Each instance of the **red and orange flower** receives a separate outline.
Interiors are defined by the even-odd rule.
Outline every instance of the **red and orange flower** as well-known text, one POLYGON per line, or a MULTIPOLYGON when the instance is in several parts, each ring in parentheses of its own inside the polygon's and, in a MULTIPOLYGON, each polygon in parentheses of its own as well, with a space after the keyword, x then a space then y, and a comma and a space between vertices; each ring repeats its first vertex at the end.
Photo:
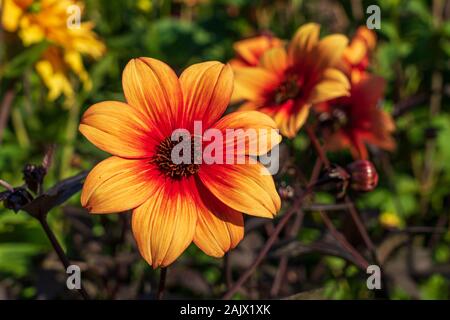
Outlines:
POLYGON ((379 104, 383 98, 385 87, 385 79, 366 72, 370 62, 370 56, 376 45, 376 37, 374 32, 364 27, 359 27, 351 42, 345 50, 339 67, 347 76, 350 80, 351 85, 350 96, 338 98, 315 105, 315 109, 319 114, 319 119, 322 123, 322 132, 326 148, 331 151, 335 151, 349 148, 354 158, 367 159, 368 155, 366 144, 371 144, 383 149, 391 151, 395 148, 395 141, 392 136, 395 126, 393 119, 388 113, 379 108, 379 104))
MULTIPOLYGON (((274 129, 276 125, 270 117, 258 112, 236 112, 221 118, 229 102, 233 88, 233 74, 231 68, 218 62, 207 62, 194 65, 186 69, 179 78, 168 65, 149 57, 130 60, 123 73, 123 89, 127 103, 108 101, 93 105, 84 113, 79 130, 99 148, 114 155, 96 166, 87 177, 81 197, 82 205, 94 213, 109 213, 133 209, 132 229, 141 254, 153 268, 169 265, 193 242, 208 255, 219 257, 239 243, 244 234, 242 213, 271 218, 276 214, 280 207, 280 201, 271 176, 262 173, 267 171, 261 163, 231 164, 174 164, 171 160, 171 152, 174 146, 170 136, 175 129, 185 128, 192 132, 195 120, 202 121, 203 129, 214 128, 221 130, 236 128, 274 129)), ((246 157, 252 155, 250 149, 245 149, 246 157)))
POLYGON ((320 25, 312 23, 300 27, 286 49, 282 47, 273 48, 263 54, 257 67, 240 67, 235 70, 236 81, 234 95, 245 100, 241 110, 259 110, 271 116, 277 124, 282 134, 288 137, 293 137, 305 122, 312 104, 329 100, 335 98, 348 95, 349 85, 347 77, 336 68, 348 43, 346 36, 336 34, 327 36, 319 40, 320 25))
POLYGON ((366 147, 366 143, 374 145, 386 150, 393 150, 395 147, 395 141, 392 136, 392 133, 395 129, 394 121, 388 113, 379 108, 379 103, 383 97, 385 85, 385 80, 381 77, 369 74, 365 74, 359 82, 353 83, 351 89, 349 97, 344 97, 316 105, 315 109, 319 114, 319 119, 322 123, 322 132, 324 140, 324 146, 327 150, 334 151, 345 149, 349 149, 354 158, 364 159, 368 159, 368 152, 366 147))

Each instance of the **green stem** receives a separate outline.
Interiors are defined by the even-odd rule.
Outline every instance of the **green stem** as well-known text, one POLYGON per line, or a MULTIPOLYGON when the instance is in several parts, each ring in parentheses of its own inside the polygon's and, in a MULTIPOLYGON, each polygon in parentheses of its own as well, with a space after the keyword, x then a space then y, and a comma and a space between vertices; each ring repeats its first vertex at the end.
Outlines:
POLYGON ((13 108, 12 111, 12 120, 15 132, 16 132, 17 138, 20 146, 25 149, 29 148, 30 144, 30 140, 24 123, 22 114, 18 108, 13 108))
POLYGON ((68 121, 66 129, 66 137, 64 146, 62 152, 61 164, 60 169, 60 178, 62 179, 68 171, 73 154, 74 150, 74 144, 77 134, 78 123, 80 110, 80 106, 79 103, 75 103, 70 108, 68 121))

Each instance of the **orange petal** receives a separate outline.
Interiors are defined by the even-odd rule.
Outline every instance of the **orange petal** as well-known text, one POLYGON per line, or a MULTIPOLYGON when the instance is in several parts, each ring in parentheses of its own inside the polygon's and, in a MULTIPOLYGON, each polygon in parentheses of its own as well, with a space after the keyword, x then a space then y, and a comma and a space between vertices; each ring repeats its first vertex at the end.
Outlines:
POLYGON ((148 160, 129 160, 113 156, 99 163, 89 174, 84 184, 81 197, 82 206, 87 208, 92 213, 105 213, 120 212, 135 208, 147 200, 154 191, 159 183, 157 172, 152 165, 148 163, 148 160))
POLYGON ((349 138, 351 139, 350 150, 350 151, 352 155, 355 159, 368 159, 368 151, 366 146, 361 136, 357 135, 353 135, 349 138))
POLYGON ((244 102, 238 109, 238 111, 253 111, 259 109, 259 106, 253 102, 244 102))
POLYGON ((374 49, 376 45, 377 39, 376 33, 372 30, 371 30, 364 26, 359 26, 355 34, 355 38, 358 39, 364 40, 367 46, 370 50, 374 49))
POLYGON ((152 152, 152 145, 155 144, 154 137, 151 133, 156 131, 150 128, 149 124, 144 121, 141 113, 137 110, 124 103, 113 101, 106 101, 92 105, 83 115, 79 129, 84 136, 91 142, 99 148, 114 155, 120 156, 126 158, 142 158, 151 156, 152 152))
POLYGON ((217 122, 214 127, 226 133, 226 129, 231 129, 235 130, 235 136, 227 135, 225 133, 225 144, 227 152, 236 152, 233 154, 262 155, 267 153, 276 145, 281 142, 281 137, 278 133, 276 123, 267 115, 261 112, 255 111, 239 111, 228 114, 217 122))
POLYGON ((189 129, 194 120, 198 120, 202 121, 203 128, 207 128, 212 124, 216 122, 224 112, 229 103, 233 89, 233 73, 231 67, 215 61, 211 61, 192 65, 186 69, 180 77, 180 81, 184 98, 183 121, 182 126, 189 129))
POLYGON ((286 112, 282 109, 281 109, 273 115, 273 117, 282 135, 288 137, 286 138, 291 138, 295 137, 299 130, 303 125, 306 121, 308 117, 310 109, 310 104, 305 104, 302 103, 294 108, 295 112, 286 112))
POLYGON ((315 70, 323 70, 329 68, 336 67, 338 63, 342 57, 344 51, 348 43, 348 40, 346 36, 338 34, 334 34, 325 37, 319 42, 312 52, 315 70))
POLYGON ((300 27, 295 34, 291 41, 289 45, 288 51, 289 61, 292 63, 303 63, 308 64, 312 61, 305 61, 305 59, 310 59, 309 55, 317 44, 319 39, 320 26, 315 23, 309 23, 300 27))
POLYGON ((122 80, 124 93, 128 104, 144 113, 149 120, 159 128, 162 133, 162 138, 169 136, 177 125, 177 119, 182 108, 183 99, 180 85, 177 77, 173 70, 166 64, 156 59, 142 57, 130 60, 124 70, 122 80))
POLYGON ((262 56, 260 64, 262 67, 280 76, 283 76, 285 72, 288 67, 288 59, 286 51, 284 47, 277 47, 279 48, 274 48, 268 51, 262 56))
POLYGON ((236 58, 229 60, 228 63, 233 69, 237 68, 244 67, 248 66, 243 60, 236 58))
POLYGON ((200 179, 209 190, 220 200, 228 206, 237 211, 256 216, 271 218, 280 210, 280 198, 276 191, 275 185, 272 177, 265 167, 259 163, 251 164, 247 161, 246 164, 215 164, 201 167, 199 174, 200 179))
POLYGON ((274 37, 265 35, 242 40, 235 43, 233 47, 239 57, 244 61, 246 65, 250 66, 254 66, 258 65, 260 57, 264 54, 264 52, 271 48, 281 46, 283 42, 279 39, 274 37))
POLYGON ((336 69, 330 68, 325 70, 319 83, 315 85, 308 100, 312 103, 317 103, 329 100, 335 98, 345 96, 349 96, 350 83, 345 75, 340 71, 336 69))
POLYGON ((360 63, 368 54, 368 50, 367 46, 363 40, 359 39, 357 40, 352 40, 351 44, 346 48, 343 54, 344 57, 346 61, 352 65, 356 65, 360 63))
MULTIPOLYGON (((353 83, 351 92, 352 100, 364 107, 364 108, 360 108, 360 113, 376 107, 378 103, 383 97, 386 85, 386 81, 380 76, 372 75, 367 74, 366 76, 357 83, 353 83)), ((358 108, 354 111, 359 112, 358 108)))
POLYGON ((233 94, 233 98, 238 97, 242 99, 253 101, 257 101, 262 99, 265 92, 271 90, 278 85, 280 81, 278 76, 274 73, 268 70, 261 67, 247 67, 245 68, 240 68, 235 71, 235 86, 233 94))
POLYGON ((132 230, 140 252, 146 261, 154 268, 167 266, 180 256, 193 240, 197 222, 197 212, 199 209, 199 205, 197 201, 192 195, 191 190, 195 190, 196 187, 193 179, 178 181, 166 181, 159 189, 152 193, 147 201, 133 211, 132 222, 132 230))
POLYGON ((338 130, 330 134, 326 134, 324 137, 324 147, 327 151, 331 151, 333 152, 351 147, 351 143, 350 137, 346 134, 344 130, 338 130))
POLYGON ((376 107, 372 112, 372 119, 371 130, 366 134, 365 141, 381 148, 389 151, 393 151, 396 147, 396 143, 394 138, 392 137, 392 133, 395 129, 395 123, 390 114, 385 111, 376 107))
POLYGON ((203 251, 207 254, 214 257, 222 257, 224 253, 237 246, 244 236, 244 223, 242 213, 232 209, 218 200, 199 180, 197 184, 201 200, 205 206, 203 209, 198 211, 198 218, 197 225, 194 237, 194 243, 203 251))

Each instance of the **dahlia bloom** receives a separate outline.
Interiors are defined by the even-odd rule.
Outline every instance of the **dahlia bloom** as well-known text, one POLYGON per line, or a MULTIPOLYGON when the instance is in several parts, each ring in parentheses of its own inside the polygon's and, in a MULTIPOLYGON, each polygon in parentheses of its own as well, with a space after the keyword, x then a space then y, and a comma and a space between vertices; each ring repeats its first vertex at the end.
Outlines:
POLYGON ((322 132, 324 140, 324 146, 327 150, 334 151, 345 149, 349 149, 355 159, 368 159, 368 154, 366 143, 374 145, 389 151, 395 149, 395 141, 392 136, 392 133, 395 129, 394 121, 388 113, 379 108, 379 104, 383 96, 385 85, 385 80, 381 77, 369 74, 365 74, 365 76, 356 83, 352 83, 350 96, 336 99, 316 105, 315 109, 319 114, 319 119, 322 124, 322 132))
MULTIPOLYGON (((81 196, 82 205, 92 213, 110 213, 133 209, 132 230, 141 254, 153 268, 170 265, 193 242, 208 255, 220 257, 239 243, 244 234, 243 213, 270 218, 280 210, 280 201, 272 178, 265 167, 258 162, 239 164, 173 163, 171 155, 177 143, 170 138, 175 129, 184 128, 192 134, 195 130, 195 121, 201 121, 203 130, 214 128, 219 130, 252 128, 272 131, 276 126, 270 117, 255 111, 231 113, 221 118, 229 103, 233 87, 233 74, 230 66, 215 62, 200 63, 187 68, 179 78, 169 66, 149 57, 130 60, 124 71, 122 81, 126 102, 108 101, 93 105, 83 115, 79 129, 85 137, 99 148, 114 155, 95 166, 87 178, 81 196)), ((255 151, 248 148, 242 149, 236 147, 234 139, 222 149, 226 152, 238 149, 248 160, 251 155, 259 155, 269 150, 282 139, 278 135, 265 150, 255 151)), ((255 135, 254 139, 263 138, 255 135)))
POLYGON ((294 137, 306 120, 312 104, 321 102, 335 98, 348 95, 349 83, 347 77, 340 71, 336 67, 348 42, 346 37, 342 35, 330 35, 319 40, 320 25, 312 23, 300 27, 288 45, 287 50, 283 47, 277 47, 265 52, 261 58, 258 66, 250 67, 242 67, 235 70, 235 88, 234 95, 245 100, 240 110, 259 110, 271 116, 275 121, 282 134, 290 138, 294 137))
POLYGON ((90 22, 81 22, 78 27, 68 28, 67 23, 71 6, 76 6, 82 13, 83 5, 80 1, 72 0, 4 0, 0 2, 3 6, 1 22, 5 30, 9 32, 17 33, 24 46, 29 46, 45 40, 51 44, 36 64, 36 69, 49 91, 48 99, 53 100, 63 94, 70 99, 74 97, 74 93, 68 77, 68 70, 70 70, 80 78, 86 90, 90 90, 91 84, 89 76, 84 67, 82 60, 82 55, 86 55, 92 58, 97 59, 101 57, 105 50, 103 43, 99 40, 93 30, 94 25, 90 22))

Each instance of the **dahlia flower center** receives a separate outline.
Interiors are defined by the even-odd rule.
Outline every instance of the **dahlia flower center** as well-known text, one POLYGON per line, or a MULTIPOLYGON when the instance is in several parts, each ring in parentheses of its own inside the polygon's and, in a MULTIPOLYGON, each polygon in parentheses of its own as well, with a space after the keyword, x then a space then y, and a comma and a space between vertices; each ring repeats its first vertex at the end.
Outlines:
POLYGON ((274 96, 274 102, 278 105, 283 103, 290 99, 294 99, 298 97, 300 95, 301 91, 299 83, 299 79, 297 75, 293 74, 288 74, 283 81, 276 90, 274 96))
POLYGON ((42 6, 40 2, 38 1, 36 1, 32 3, 27 9, 28 12, 31 13, 39 13, 41 10, 41 6, 42 6))
POLYGON ((326 125, 330 127, 335 131, 339 129, 348 125, 349 123, 349 119, 346 111, 341 107, 333 107, 333 108, 330 112, 326 112, 322 113, 319 117, 319 121, 324 125, 326 125))
MULTIPOLYGON (((177 141, 173 141, 171 137, 167 137, 160 143, 156 149, 156 154, 152 157, 151 162, 158 166, 159 170, 165 175, 171 178, 176 179, 180 179, 188 177, 193 175, 197 173, 200 167, 200 166, 195 160, 197 154, 194 142, 196 139, 190 139, 191 145, 191 154, 190 161, 185 162, 181 163, 175 163, 172 158, 173 156, 172 152, 175 146, 182 142, 182 137, 177 141)), ((178 156, 183 157, 183 151, 181 150, 178 156)))

